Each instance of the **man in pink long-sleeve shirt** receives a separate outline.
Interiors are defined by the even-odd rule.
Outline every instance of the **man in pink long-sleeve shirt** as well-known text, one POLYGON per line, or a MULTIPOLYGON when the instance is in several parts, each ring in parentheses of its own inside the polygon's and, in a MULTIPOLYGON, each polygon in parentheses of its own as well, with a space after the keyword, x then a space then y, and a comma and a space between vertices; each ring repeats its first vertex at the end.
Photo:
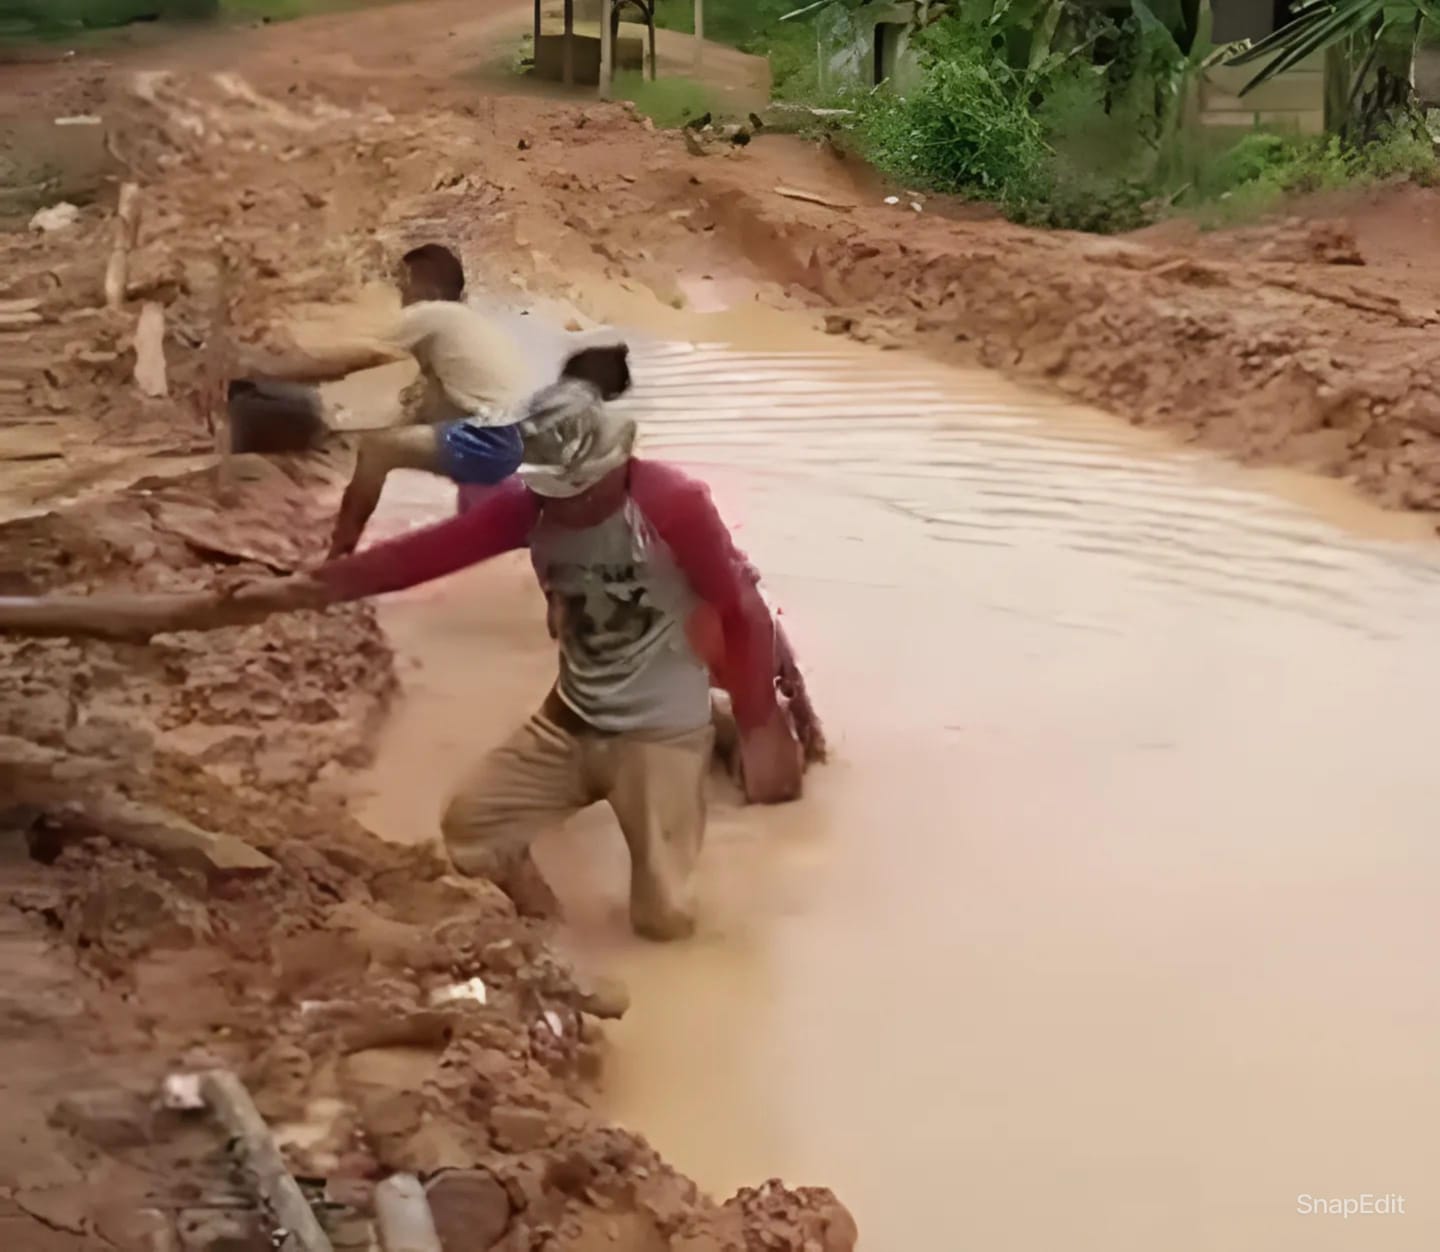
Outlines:
MULTIPOLYGON (((257 584, 202 620, 155 619, 151 630, 211 626, 284 608, 315 607, 411 587, 509 551, 527 548, 547 602, 549 628, 559 647, 559 674, 541 707, 509 740, 485 758, 450 800, 441 828, 457 869, 497 881, 525 912, 548 912, 554 902, 528 850, 536 835, 593 802, 608 801, 627 841, 632 862, 631 917, 636 933, 659 940, 686 937, 694 928, 695 872, 705 825, 704 785, 714 742, 710 701, 711 681, 728 691, 738 731, 743 787, 751 802, 777 803, 799 796, 804 764, 824 757, 823 739, 783 636, 703 485, 673 467, 631 456, 634 425, 606 413, 596 388, 567 380, 538 393, 525 413, 526 464, 455 518, 328 563, 309 575, 257 584)), ((44 601, 40 613, 0 603, 0 628, 45 630, 44 601)), ((74 634, 76 618, 51 602, 49 625, 74 634)), ((121 634, 145 634, 132 615, 121 634)))
MULTIPOLYGON (((541 393, 532 409, 562 447, 544 461, 562 472, 531 463, 451 521, 402 537, 322 568, 318 576, 333 597, 350 599, 408 587, 510 550, 527 547, 548 605, 548 622, 561 654, 558 679, 537 713, 474 771, 451 800, 441 826, 456 867, 500 882, 523 909, 543 910, 550 900, 528 851, 532 841, 544 828, 601 799, 611 804, 629 847, 632 862, 631 917, 636 932, 656 940, 683 937, 694 929, 694 875, 705 823, 704 785, 713 746, 709 692, 712 675, 729 692, 739 732, 744 788, 750 800, 776 803, 799 795, 805 752, 777 689, 782 654, 774 619, 703 486, 672 467, 630 456, 633 426, 607 417, 588 386, 564 383, 541 393)), ((819 751, 818 732, 804 730, 812 756, 819 751)))

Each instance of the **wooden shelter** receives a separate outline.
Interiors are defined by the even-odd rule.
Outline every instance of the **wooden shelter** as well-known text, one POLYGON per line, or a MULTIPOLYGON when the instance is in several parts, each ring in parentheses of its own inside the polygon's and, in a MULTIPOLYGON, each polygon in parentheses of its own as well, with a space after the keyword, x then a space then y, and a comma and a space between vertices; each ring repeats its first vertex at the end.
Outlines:
MULTIPOLYGON (((576 0, 562 0, 563 28, 559 40, 559 72, 550 74, 566 85, 597 80, 601 99, 611 95, 622 11, 628 7, 636 11, 639 21, 646 29, 646 45, 640 64, 651 80, 657 78, 655 0, 599 0, 598 74, 596 69, 594 39, 576 33, 576 0)), ((694 0, 694 63, 698 69, 703 59, 704 27, 703 0, 694 0)), ((542 0, 534 0, 534 39, 537 71, 542 72, 542 46, 556 39, 542 34, 542 0)))

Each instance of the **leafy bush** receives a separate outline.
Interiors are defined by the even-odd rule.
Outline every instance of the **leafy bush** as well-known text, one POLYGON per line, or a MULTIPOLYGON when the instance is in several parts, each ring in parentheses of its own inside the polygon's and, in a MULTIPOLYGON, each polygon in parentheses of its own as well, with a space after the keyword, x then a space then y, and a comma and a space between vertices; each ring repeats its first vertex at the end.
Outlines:
POLYGON ((1383 132, 1378 139, 1355 150, 1356 166, 1360 177, 1375 180, 1403 178, 1429 185, 1435 182, 1439 173, 1434 142, 1404 126, 1383 132))
POLYGON ((1208 225, 1231 224, 1255 219, 1277 209, 1286 196, 1370 185, 1402 179, 1425 183, 1436 181, 1438 167, 1432 145, 1400 128, 1360 147, 1350 147, 1336 137, 1322 138, 1264 131, 1250 132, 1206 162, 1182 204, 1208 225))
POLYGON ((943 23, 920 39, 920 84, 904 97, 882 92, 865 97, 859 114, 858 133, 867 156, 883 171, 915 187, 931 190, 973 192, 1007 202, 1028 192, 1048 155, 1041 123, 1024 98, 1014 74, 986 48, 978 46, 958 24, 943 23))
POLYGON ((1212 225, 1253 219, 1276 209, 1286 196, 1402 178, 1429 183, 1439 177, 1434 146, 1410 127, 1397 127, 1364 144, 1257 130, 1231 142, 1184 124, 1183 99, 1198 65, 1151 23, 1122 27, 1111 63, 1053 62, 1046 74, 1020 73, 949 21, 923 43, 920 86, 901 100, 884 94, 863 106, 858 130, 863 150, 882 171, 931 189, 978 195, 997 200, 1011 217, 1025 224, 1105 233, 1138 228, 1174 203, 1212 225))
MULTIPOLYGON (((940 21, 919 39, 919 84, 902 97, 884 91, 862 98, 856 130, 862 150, 877 167, 908 184, 944 192, 959 192, 997 200, 1015 220, 1035 225, 1091 231, 1127 230, 1143 224, 1156 191, 1164 119, 1158 117, 1154 76, 1127 71, 1117 78, 1085 56, 1055 51, 1028 39, 1019 46, 996 29, 995 19, 959 18, 940 21)), ((1132 28, 1128 64, 1133 67, 1156 53, 1132 28)), ((1104 29, 1118 47, 1122 29, 1112 25, 1104 29)))
POLYGON ((1005 205, 1009 216, 1023 225, 1104 234, 1137 229, 1147 223, 1152 216, 1153 190, 1144 183, 1100 175, 1062 165, 1051 166, 1049 181, 1033 183, 1027 195, 1013 199, 1005 205))

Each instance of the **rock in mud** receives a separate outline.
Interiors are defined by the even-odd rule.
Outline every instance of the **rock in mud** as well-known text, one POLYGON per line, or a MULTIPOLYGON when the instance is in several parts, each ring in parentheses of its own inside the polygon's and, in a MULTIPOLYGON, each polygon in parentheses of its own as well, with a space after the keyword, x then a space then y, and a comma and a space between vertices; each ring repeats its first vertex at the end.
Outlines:
POLYGON ((44 234, 67 230, 75 225, 79 217, 79 208, 74 204, 62 201, 56 204, 37 211, 30 220, 29 226, 32 231, 44 234))
POLYGON ((473 1252, 491 1248, 504 1234, 510 1223, 511 1205, 508 1191, 489 1171, 481 1169, 443 1171, 427 1185, 427 1194, 444 1252, 473 1252))
POLYGON ((490 1117, 490 1127, 498 1145, 510 1151, 525 1152, 545 1146, 554 1141, 558 1131, 551 1116, 546 1110, 505 1104, 493 1108, 490 1117))
POLYGON ((277 868, 273 860, 244 841, 229 835, 203 829, 173 813, 112 794, 100 794, 82 802, 78 816, 97 833, 117 843, 141 848, 161 858, 214 875, 254 875, 277 868))
POLYGON ((109 1150, 138 1147, 150 1142, 153 1132, 155 1115, 151 1100, 138 1093, 115 1088, 76 1092, 62 1098, 51 1112, 51 1125, 67 1130, 97 1147, 109 1150))
POLYGON ((742 1215, 746 1228, 763 1231, 760 1245, 788 1249, 799 1249, 803 1252, 854 1252, 858 1241, 858 1228, 847 1208, 826 1188, 787 1189, 779 1180, 771 1180, 759 1187, 743 1189, 725 1205, 725 1209, 742 1215))
POLYGON ((629 1009, 631 1000, 628 988, 618 979, 600 975, 586 975, 577 973, 575 977, 576 984, 575 1007, 598 1018, 616 1020, 622 1018, 629 1009))
POLYGON ((555 1244, 557 1252, 614 1252, 617 1248, 629 1252, 675 1252, 681 1245, 667 1238, 648 1214, 636 1212, 583 1211, 574 1215, 562 1226, 555 1244))
POLYGON ((213 930, 207 909, 197 901, 188 899, 154 876, 107 875, 80 903, 76 921, 77 935, 82 944, 99 948, 116 957, 132 957, 149 950, 187 948, 213 937, 213 930))

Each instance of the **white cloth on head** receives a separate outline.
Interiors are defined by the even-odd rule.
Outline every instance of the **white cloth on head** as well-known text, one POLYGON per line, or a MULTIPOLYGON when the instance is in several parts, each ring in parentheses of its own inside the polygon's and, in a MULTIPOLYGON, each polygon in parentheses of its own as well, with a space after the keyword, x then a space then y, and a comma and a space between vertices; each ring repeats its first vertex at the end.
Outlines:
POLYGON ((518 421, 524 442, 524 460, 517 472, 525 484, 538 495, 563 498, 580 494, 629 460, 637 434, 634 420, 608 412, 597 388, 585 381, 565 379, 534 394, 518 421))

